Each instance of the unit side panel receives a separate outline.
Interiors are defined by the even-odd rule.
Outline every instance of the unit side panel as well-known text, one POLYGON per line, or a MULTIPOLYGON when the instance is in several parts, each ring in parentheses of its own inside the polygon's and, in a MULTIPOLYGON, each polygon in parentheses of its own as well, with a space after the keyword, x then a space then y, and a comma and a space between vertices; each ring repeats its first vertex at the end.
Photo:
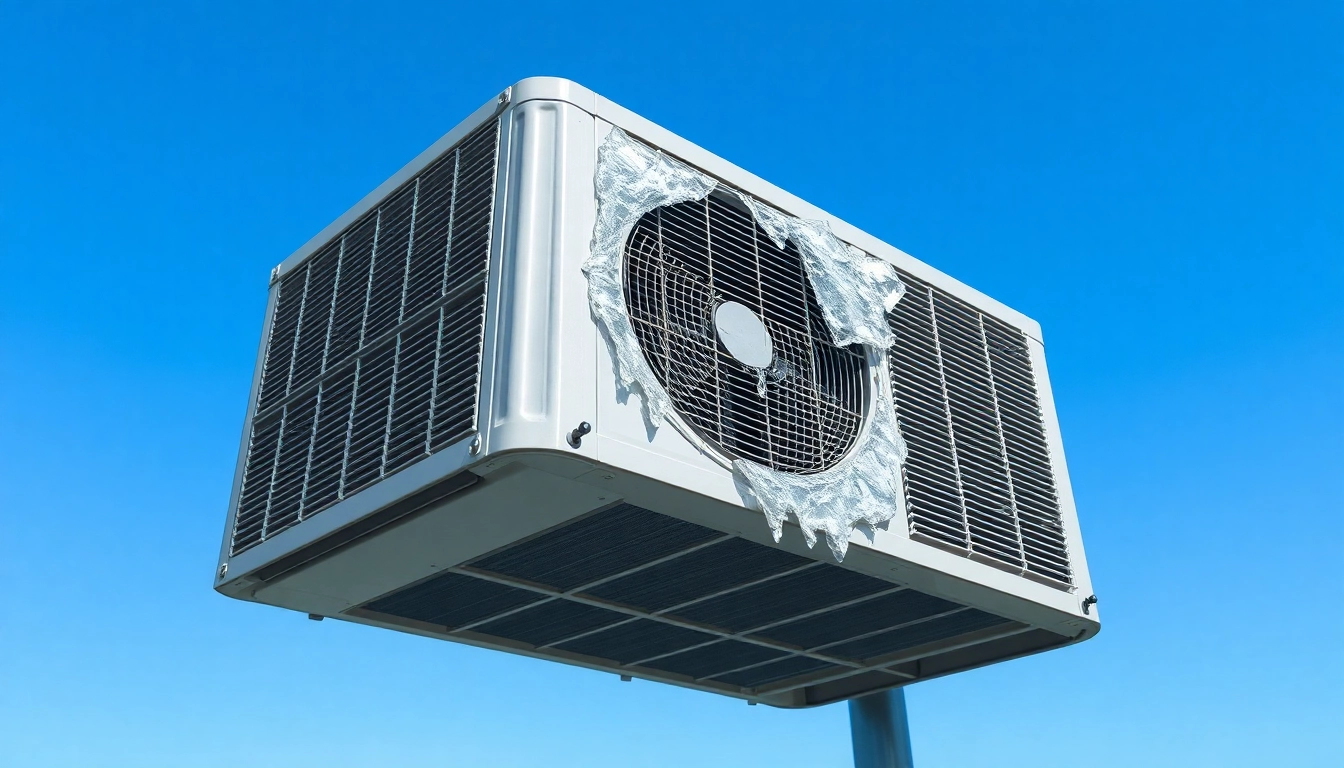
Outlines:
POLYGON ((492 240, 498 136, 498 121, 483 126, 404 183, 318 251, 275 282, 253 399, 227 551, 236 556, 273 538, 471 434, 475 427, 489 251, 492 240))

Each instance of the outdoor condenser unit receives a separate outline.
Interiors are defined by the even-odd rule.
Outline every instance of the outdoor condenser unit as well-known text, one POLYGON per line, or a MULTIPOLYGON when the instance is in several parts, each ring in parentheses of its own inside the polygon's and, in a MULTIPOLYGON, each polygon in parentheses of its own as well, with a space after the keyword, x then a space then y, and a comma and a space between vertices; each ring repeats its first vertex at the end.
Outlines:
POLYGON ((823 704, 1077 642, 1099 631, 1037 323, 570 81, 536 77, 522 81, 482 107, 275 269, 215 588, 227 596, 789 707, 823 704))

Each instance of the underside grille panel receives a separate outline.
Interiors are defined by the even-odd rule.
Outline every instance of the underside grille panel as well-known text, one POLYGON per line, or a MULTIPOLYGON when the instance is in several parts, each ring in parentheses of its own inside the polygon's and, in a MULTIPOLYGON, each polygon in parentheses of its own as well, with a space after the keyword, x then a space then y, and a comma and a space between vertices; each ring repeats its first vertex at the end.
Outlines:
POLYGON ((925 644, 954 637, 978 630, 1012 623, 1007 619, 973 609, 966 609, 960 612, 918 623, 861 639, 828 647, 826 653, 859 660, 877 657, 925 644))
POLYGON ((281 279, 270 326, 230 552, 235 555, 432 453, 469 435, 474 430, 495 182, 498 124, 492 121, 405 184, 281 279))
POLYGON ((1024 625, 823 561, 815 561, 628 504, 620 504, 559 526, 361 606, 359 610, 387 620, 406 619, 445 626, 445 633, 478 642, 498 637, 503 648, 522 642, 534 653, 590 663, 621 674, 668 675, 673 681, 689 678, 717 688, 779 688, 819 678, 869 673, 886 662, 868 660, 925 644, 932 656, 971 633, 1002 625, 1007 632, 1024 625))
POLYGON ((565 590, 569 590, 723 536, 716 531, 626 504, 588 517, 552 533, 473 562, 473 568, 565 590))
POLYGON ((889 325, 896 338, 889 357, 894 400, 900 428, 910 453, 903 470, 910 528, 916 536, 1062 588, 1069 588, 1072 578, 1051 462, 1027 339, 1022 332, 903 272, 909 291, 888 315, 889 325))
POLYGON ((557 645, 559 649, 612 660, 622 664, 633 664, 683 648, 713 641, 714 635, 648 620, 640 619, 557 645))
POLYGON ((758 633, 761 637, 775 640, 805 649, 815 648, 871 632, 901 625, 914 621, 961 609, 958 604, 913 590, 903 590, 892 594, 883 595, 813 617, 789 623, 758 633))
POLYGON ((716 681, 745 688, 754 688, 799 676, 827 671, 838 672, 845 668, 820 660, 799 656, 794 656, 784 660, 720 675, 712 679, 716 681))
POLYGON ((786 657, 785 652, 746 643, 730 641, 720 641, 712 644, 646 663, 642 666, 697 678, 703 678, 786 657))
POLYGON ((687 619, 737 632, 746 631, 815 610, 892 588, 892 584, 835 566, 824 565, 786 576, 681 609, 676 614, 687 619))
POLYGON ((629 616, 602 608, 563 600, 551 600, 481 625, 474 631, 539 646, 551 644, 610 625, 629 620, 629 616))
POLYGON ((741 584, 805 566, 813 562, 783 551, 758 545, 742 539, 730 539, 587 590, 585 594, 649 610, 661 610, 741 584))
POLYGON ((542 600, 545 596, 507 586, 448 572, 440 575, 384 598, 368 603, 367 608, 381 613, 454 628, 524 605, 542 600))

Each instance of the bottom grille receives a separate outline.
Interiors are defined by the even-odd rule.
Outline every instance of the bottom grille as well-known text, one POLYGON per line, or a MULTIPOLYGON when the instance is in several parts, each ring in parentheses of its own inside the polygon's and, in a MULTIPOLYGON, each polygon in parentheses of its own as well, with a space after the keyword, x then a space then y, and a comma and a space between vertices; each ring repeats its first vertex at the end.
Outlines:
POLYGON ((571 660, 738 693, 769 695, 860 674, 886 674, 891 687, 919 678, 918 660, 965 644, 1039 631, 1017 622, 820 561, 815 561, 627 504, 589 515, 364 604, 356 613, 385 620, 400 619, 431 625, 440 631, 571 660))

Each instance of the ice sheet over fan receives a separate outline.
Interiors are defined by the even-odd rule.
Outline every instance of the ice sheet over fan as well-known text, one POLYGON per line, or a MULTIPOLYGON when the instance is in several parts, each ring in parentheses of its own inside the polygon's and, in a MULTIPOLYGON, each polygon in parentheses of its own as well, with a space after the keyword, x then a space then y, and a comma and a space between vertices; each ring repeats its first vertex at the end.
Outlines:
POLYGON ((823 532, 837 560, 843 557, 852 530, 862 522, 878 527, 905 510, 899 472, 905 453, 891 402, 879 379, 884 351, 891 339, 884 316, 905 290, 891 266, 837 240, 823 222, 804 221, 768 208, 614 129, 600 147, 596 180, 598 212, 590 258, 585 265, 592 313, 611 348, 619 384, 639 394, 651 428, 657 428, 670 411, 678 417, 668 420, 714 459, 733 469, 741 490, 764 512, 777 540, 790 513, 798 522, 810 547, 823 532))

